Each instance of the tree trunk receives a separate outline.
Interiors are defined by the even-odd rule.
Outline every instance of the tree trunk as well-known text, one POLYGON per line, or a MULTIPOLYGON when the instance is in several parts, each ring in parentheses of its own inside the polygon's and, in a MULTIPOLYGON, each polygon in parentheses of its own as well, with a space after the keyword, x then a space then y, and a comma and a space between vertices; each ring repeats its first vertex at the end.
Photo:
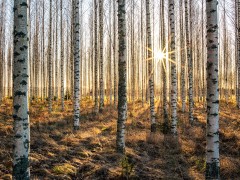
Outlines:
MULTIPOLYGON (((177 79, 176 66, 175 62, 173 63, 172 61, 171 66, 171 119, 172 121, 171 130, 174 135, 177 135, 177 79)), ((170 35, 171 39, 170 46, 170 52, 172 52, 174 53, 171 53, 170 58, 171 60, 175 61, 175 26, 174 7, 174 0, 169 0, 169 7, 170 25, 170 35)))
POLYGON ((125 151, 125 122, 127 118, 127 92, 126 83, 127 79, 126 68, 127 53, 126 48, 126 23, 125 12, 126 14, 125 7, 125 0, 119 0, 118 3, 118 21, 119 27, 118 25, 119 45, 119 66, 118 64, 119 70, 119 82, 118 89, 119 87, 118 96, 118 112, 117 131, 117 135, 116 142, 117 152, 123 154, 125 151))
POLYGON ((61 53, 61 106, 63 112, 64 110, 64 53, 63 38, 64 40, 63 35, 63 31, 62 33, 63 29, 62 17, 63 15, 63 3, 62 5, 63 1, 62 3, 63 0, 61 0, 61 4, 59 5, 61 5, 60 10, 61 8, 61 17, 60 15, 61 21, 60 19, 61 23, 60 28, 61 44, 60 46, 62 47, 60 47, 61 53))
POLYGON ((237 90, 237 105, 239 110, 240 108, 240 3, 238 0, 238 6, 237 4, 238 8, 237 6, 238 12, 237 10, 238 14, 238 33, 237 37, 238 35, 237 41, 238 55, 237 70, 238 71, 237 76, 238 87, 237 90))
POLYGON ((80 108, 80 86, 80 70, 79 66, 80 62, 80 45, 79 26, 79 0, 73 0, 73 14, 74 18, 73 23, 73 37, 74 55, 74 130, 79 130, 80 108))
POLYGON ((100 98, 99 111, 101 112, 103 111, 104 103, 104 92, 103 75, 103 0, 99 0, 99 29, 100 39, 99 43, 100 49, 100 98))
MULTIPOLYGON (((155 113, 154 96, 154 87, 153 76, 152 59, 152 52, 148 50, 147 54, 148 64, 148 69, 149 87, 150 103, 150 107, 151 125, 151 132, 156 132, 156 128, 155 113)), ((148 49, 152 50, 151 30, 150 19, 150 1, 148 0, 146 0, 146 17, 147 35, 147 45, 148 49)))
POLYGON ((43 98, 46 98, 47 97, 46 93, 47 95, 46 88, 46 71, 45 66, 46 68, 45 57, 45 34, 44 30, 45 32, 45 20, 44 22, 45 14, 45 5, 43 0, 42 4, 43 2, 43 10, 42 14, 43 12, 42 23, 42 47, 43 45, 42 49, 43 53, 42 51, 43 55, 42 63, 43 69, 42 79, 43 83, 42 81, 43 93, 43 98))
POLYGON ((181 35, 180 33, 181 39, 181 49, 182 47, 181 54, 181 92, 182 108, 182 112, 185 112, 186 106, 186 90, 185 83, 186 85, 185 78, 185 69, 186 65, 185 67, 186 62, 185 53, 185 40, 183 30, 184 32, 183 24, 184 20, 183 22, 183 13, 182 6, 184 5, 182 1, 181 2, 181 7, 180 5, 181 10, 181 14, 180 12, 181 18, 181 23, 180 27, 181 35))
POLYGON ((116 4, 114 0, 113 2, 113 55, 114 71, 114 107, 118 106, 117 105, 117 51, 116 53, 117 48, 116 45, 117 47, 116 42, 116 4))
POLYGON ((28 96, 28 84, 29 80, 28 67, 28 40, 27 17, 27 9, 28 7, 27 0, 14 0, 14 53, 13 76, 13 108, 14 130, 14 134, 13 165, 13 179, 30 179, 29 161, 28 157, 29 155, 30 133, 29 121, 28 96))
POLYGON ((48 70, 49 72, 48 77, 49 75, 49 80, 48 84, 49 82, 48 92, 49 108, 49 112, 52 112, 52 55, 51 57, 52 49, 52 0, 50 0, 50 11, 49 11, 50 13, 49 18, 50 16, 49 21, 49 38, 48 42, 49 40, 48 51, 49 51, 48 54, 48 61, 49 65, 48 70))
POLYGON ((95 51, 94 55, 95 53, 94 59, 95 57, 95 64, 94 68, 95 74, 94 73, 95 87, 95 100, 94 113, 97 114, 98 114, 98 50, 97 46, 98 48, 97 37, 98 37, 97 34, 98 34, 97 31, 97 0, 94 0, 94 28, 95 36, 94 34, 95 41, 95 45, 94 47, 95 51))
MULTIPOLYGON (((58 1, 56 1, 56 20, 55 27, 56 25, 55 29, 56 33, 55 45, 56 43, 55 54, 55 88, 54 86, 55 90, 55 95, 54 99, 56 98, 57 101, 58 99, 58 87, 59 89, 58 82, 58 14, 59 16, 58 11, 59 13, 58 8, 58 1)), ((61 39, 62 38, 62 34, 60 34, 61 39)), ((62 10, 61 8, 63 7, 60 7, 61 12, 62 10)))
MULTIPOLYGON (((162 92, 163 98, 163 108, 164 126, 164 131, 166 134, 169 128, 168 112, 167 95, 167 68, 167 63, 166 59, 162 59, 162 82, 163 94, 162 92)), ((162 35, 162 40, 161 44, 162 52, 166 52, 166 48, 165 31, 164 7, 164 0, 162 0, 161 5, 161 17, 162 35)))
POLYGON ((207 125, 206 132, 207 136, 206 149, 206 179, 220 179, 220 175, 219 170, 220 172, 219 153, 219 102, 218 69, 218 12, 218 0, 212 0, 210 1, 206 1, 207 23, 207 125))
MULTIPOLYGON (((190 38, 189 29, 189 18, 191 22, 191 16, 189 16, 188 5, 191 6, 191 3, 189 3, 188 4, 188 0, 185 0, 185 18, 186 36, 187 50, 188 68, 189 87, 189 92, 188 90, 189 99, 188 97, 189 103, 189 122, 192 123, 193 121, 193 63, 192 56, 190 48, 191 48, 190 38)), ((190 13, 191 15, 191 11, 190 9, 190 13)))

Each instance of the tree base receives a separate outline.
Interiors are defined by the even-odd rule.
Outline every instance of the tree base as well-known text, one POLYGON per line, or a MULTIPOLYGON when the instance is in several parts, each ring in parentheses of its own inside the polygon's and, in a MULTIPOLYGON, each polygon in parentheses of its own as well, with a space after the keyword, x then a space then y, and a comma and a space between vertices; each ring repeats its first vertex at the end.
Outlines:
POLYGON ((74 131, 77 131, 81 128, 79 126, 75 126, 73 127, 74 131))
POLYGON ((157 127, 156 123, 152 124, 151 125, 151 132, 154 133, 157 131, 157 127))
POLYGON ((212 179, 216 180, 219 180, 220 178, 220 168, 217 162, 213 162, 211 163, 207 163, 206 166, 206 179, 209 180, 214 180, 212 179))
POLYGON ((118 146, 117 147, 116 149, 117 153, 121 154, 125 154, 125 147, 121 146, 122 147, 118 146))
POLYGON ((163 125, 162 129, 163 133, 164 134, 168 134, 170 130, 169 126, 167 122, 164 122, 163 125))

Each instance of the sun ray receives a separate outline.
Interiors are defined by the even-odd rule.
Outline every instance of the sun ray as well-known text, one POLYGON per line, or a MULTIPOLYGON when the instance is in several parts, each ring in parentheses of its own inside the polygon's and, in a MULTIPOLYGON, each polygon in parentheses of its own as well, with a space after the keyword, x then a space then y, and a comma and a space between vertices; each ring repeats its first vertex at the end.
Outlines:
POLYGON ((177 64, 175 61, 169 58, 168 57, 168 61, 173 62, 171 63, 177 64))
POLYGON ((162 61, 163 67, 164 67, 164 71, 167 72, 166 70, 166 66, 164 61, 162 61))
POLYGON ((146 49, 152 52, 153 52, 153 50, 147 47, 146 48, 146 49))
POLYGON ((154 57, 150 58, 147 58, 146 61, 152 60, 153 58, 154 57))

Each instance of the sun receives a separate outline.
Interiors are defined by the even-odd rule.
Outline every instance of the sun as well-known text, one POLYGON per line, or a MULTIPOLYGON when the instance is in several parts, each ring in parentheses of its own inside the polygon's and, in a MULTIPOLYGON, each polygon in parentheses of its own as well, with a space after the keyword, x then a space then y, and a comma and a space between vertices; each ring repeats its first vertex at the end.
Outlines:
POLYGON ((162 63, 163 67, 166 73, 167 69, 166 68, 167 65, 167 61, 168 62, 175 64, 176 64, 176 62, 170 58, 171 56, 170 57, 168 56, 176 52, 173 51, 171 52, 166 52, 166 48, 165 48, 162 50, 153 51, 151 48, 146 47, 146 49, 152 53, 153 53, 153 56, 149 58, 146 59, 147 61, 154 60, 157 62, 155 63, 162 63))
POLYGON ((161 51, 157 51, 155 54, 155 58, 159 60, 163 60, 165 57, 165 53, 161 51))

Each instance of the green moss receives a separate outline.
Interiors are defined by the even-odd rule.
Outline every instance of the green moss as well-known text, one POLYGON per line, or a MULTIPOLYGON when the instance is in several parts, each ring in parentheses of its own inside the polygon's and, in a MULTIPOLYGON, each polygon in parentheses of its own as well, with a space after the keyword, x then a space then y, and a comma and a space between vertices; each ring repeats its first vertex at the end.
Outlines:
POLYGON ((54 166, 52 170, 53 170, 54 173, 58 174, 62 174, 66 175, 75 174, 76 172, 76 168, 70 164, 64 163, 66 164, 55 166, 54 166))

